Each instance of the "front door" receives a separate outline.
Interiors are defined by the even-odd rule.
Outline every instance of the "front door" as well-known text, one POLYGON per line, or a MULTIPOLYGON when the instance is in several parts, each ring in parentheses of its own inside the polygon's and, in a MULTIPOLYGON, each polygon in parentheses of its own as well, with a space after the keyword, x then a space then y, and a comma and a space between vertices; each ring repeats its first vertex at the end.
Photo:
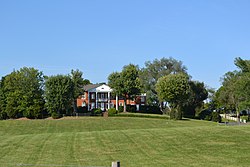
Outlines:
POLYGON ((103 112, 105 108, 105 104, 103 103, 101 103, 101 109, 103 112))

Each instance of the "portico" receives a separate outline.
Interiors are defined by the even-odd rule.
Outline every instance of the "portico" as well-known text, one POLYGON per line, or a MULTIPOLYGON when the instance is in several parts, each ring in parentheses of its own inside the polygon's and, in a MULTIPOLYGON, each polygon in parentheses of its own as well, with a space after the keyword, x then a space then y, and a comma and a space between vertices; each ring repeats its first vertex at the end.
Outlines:
POLYGON ((87 97, 88 103, 88 110, 94 109, 95 108, 99 108, 104 111, 104 110, 109 109, 114 106, 113 105, 112 103, 111 105, 111 101, 110 97, 112 90, 110 87, 104 84, 102 85, 95 85, 97 86, 90 89, 86 91, 88 91, 88 99, 87 97))

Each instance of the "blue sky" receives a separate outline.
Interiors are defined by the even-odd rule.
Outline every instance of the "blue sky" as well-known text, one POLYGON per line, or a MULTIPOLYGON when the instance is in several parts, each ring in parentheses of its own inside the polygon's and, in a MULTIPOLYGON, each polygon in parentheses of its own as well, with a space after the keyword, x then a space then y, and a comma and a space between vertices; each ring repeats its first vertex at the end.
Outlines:
POLYGON ((250 58, 250 0, 244 0, 87 0, 0 0, 0 77, 24 66, 37 68, 47 75, 66 74, 70 73, 71 69, 78 69, 84 72, 84 78, 90 79, 93 83, 106 81, 109 74, 115 71, 121 71, 123 66, 132 63, 143 67, 145 61, 150 61, 164 57, 172 57, 183 62, 188 69, 188 73, 196 80, 202 81, 210 87, 216 88, 220 87, 220 78, 225 73, 236 69, 233 63, 235 57, 250 58))

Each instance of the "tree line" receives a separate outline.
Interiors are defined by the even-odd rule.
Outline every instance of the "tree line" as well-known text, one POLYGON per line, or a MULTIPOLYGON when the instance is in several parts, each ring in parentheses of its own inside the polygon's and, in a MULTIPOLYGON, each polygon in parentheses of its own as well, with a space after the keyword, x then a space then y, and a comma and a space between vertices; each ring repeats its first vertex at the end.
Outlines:
MULTIPOLYGON (((249 107, 250 101, 249 77, 250 71, 250 65, 249 60, 243 60, 240 58, 235 58, 235 64, 240 70, 226 73, 222 80, 222 87, 214 93, 212 100, 209 104, 204 104, 204 100, 210 95, 211 90, 207 88, 203 82, 191 80, 193 79, 187 72, 187 67, 181 62, 171 57, 167 58, 163 58, 145 62, 145 66, 141 68, 137 65, 131 64, 125 65, 121 71, 111 73, 108 77, 108 85, 113 89, 114 93, 124 98, 124 111, 126 111, 126 99, 134 99, 136 95, 140 95, 142 93, 146 93, 147 97, 147 104, 151 106, 159 107, 163 113, 168 113, 172 119, 181 119, 183 116, 193 118, 200 114, 205 109, 212 111, 217 108, 221 108, 240 111, 243 108, 249 107)), ((0 119, 13 118, 17 118, 23 116, 30 118, 41 118, 46 113, 53 115, 71 114, 77 112, 76 100, 83 92, 83 86, 90 83, 88 79, 83 79, 83 72, 73 69, 69 75, 63 75, 45 76, 42 72, 36 69, 24 67, 1 78, 0 83, 0 119)))
MULTIPOLYGON (((124 66, 121 72, 114 72, 109 75, 108 79, 108 83, 114 90, 114 92, 120 96, 124 97, 124 102, 127 99, 132 99, 141 92, 146 93, 147 97, 147 104, 151 106, 160 107, 162 112, 170 114, 170 118, 177 119, 182 119, 183 116, 192 118, 195 117, 196 111, 202 108, 203 102, 208 96, 208 92, 203 82, 195 81, 191 80, 191 76, 187 74, 187 69, 181 62, 171 57, 169 58, 163 58, 159 60, 157 59, 150 61, 145 62, 145 67, 141 68, 141 69, 136 65, 131 64, 124 66)), ((124 105, 124 111, 126 111, 126 103, 124 105)))
POLYGON ((15 70, 11 73, 1 78, 0 83, 0 118, 3 119, 25 117, 34 119, 35 118, 41 118, 45 115, 48 114, 56 116, 59 116, 63 113, 72 112, 76 112, 76 100, 79 95, 83 93, 83 85, 90 83, 90 81, 82 78, 83 73, 78 70, 72 70, 69 75, 65 75, 45 76, 42 72, 38 70, 33 68, 24 67, 19 70, 15 70))

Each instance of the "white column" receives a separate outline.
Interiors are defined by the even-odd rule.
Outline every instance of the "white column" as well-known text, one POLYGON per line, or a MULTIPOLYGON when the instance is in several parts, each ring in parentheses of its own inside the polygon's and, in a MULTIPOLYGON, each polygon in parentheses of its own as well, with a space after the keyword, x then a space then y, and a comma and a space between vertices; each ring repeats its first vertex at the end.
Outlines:
POLYGON ((88 105, 87 103, 88 107, 88 112, 90 110, 90 106, 89 108, 90 104, 90 92, 88 92, 88 105))
POLYGON ((108 92, 108 109, 110 109, 110 92, 108 92))
POLYGON ((97 97, 97 93, 99 92, 96 92, 96 108, 98 108, 97 104, 98 105, 97 97))
POLYGON ((118 103, 118 95, 116 93, 116 110, 118 111, 119 108, 118 103))

